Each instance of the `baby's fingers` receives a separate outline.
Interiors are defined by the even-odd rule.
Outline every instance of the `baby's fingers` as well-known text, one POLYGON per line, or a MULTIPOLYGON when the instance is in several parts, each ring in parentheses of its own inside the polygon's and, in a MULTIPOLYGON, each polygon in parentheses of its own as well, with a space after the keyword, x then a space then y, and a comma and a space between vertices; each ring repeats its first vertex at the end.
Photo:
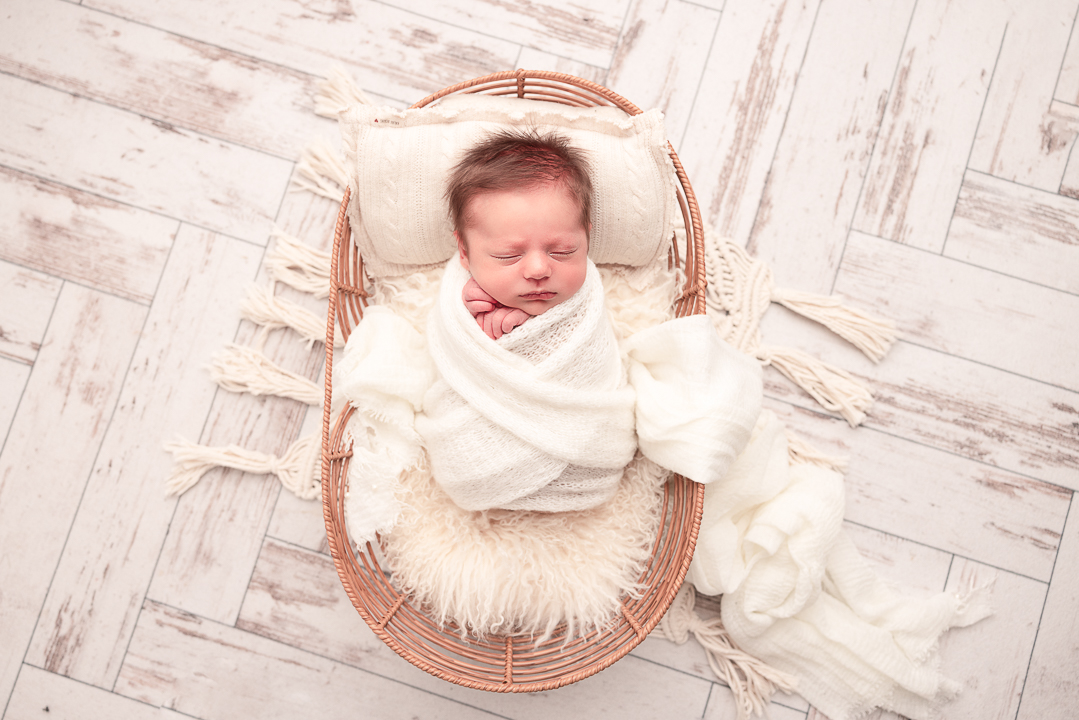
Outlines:
POLYGON ((466 300, 465 303, 466 307, 474 316, 480 313, 485 313, 494 310, 496 306, 492 303, 488 301, 480 299, 475 299, 471 300, 466 300))

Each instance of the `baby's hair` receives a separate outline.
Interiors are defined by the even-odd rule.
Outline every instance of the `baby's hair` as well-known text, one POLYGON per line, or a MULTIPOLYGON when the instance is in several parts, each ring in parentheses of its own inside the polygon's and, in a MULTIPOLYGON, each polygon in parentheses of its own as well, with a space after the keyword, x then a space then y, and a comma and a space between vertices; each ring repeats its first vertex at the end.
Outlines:
POLYGON ((524 190, 548 184, 560 185, 568 191, 579 207, 581 224, 587 232, 589 228, 592 198, 592 188, 584 152, 572 145, 567 138, 554 132, 541 133, 534 128, 503 130, 493 133, 468 151, 451 171, 446 196, 449 202, 452 225, 463 237, 468 203, 477 196, 489 192, 524 190))

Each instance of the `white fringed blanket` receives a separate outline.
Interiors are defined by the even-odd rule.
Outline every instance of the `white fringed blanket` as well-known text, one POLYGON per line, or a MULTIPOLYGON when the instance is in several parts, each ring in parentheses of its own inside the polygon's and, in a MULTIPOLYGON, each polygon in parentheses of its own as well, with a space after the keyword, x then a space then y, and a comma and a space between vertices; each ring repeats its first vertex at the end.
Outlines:
POLYGON ((626 383, 615 335, 607 318, 602 287, 596 266, 589 260, 584 284, 571 298, 534 317, 495 341, 485 335, 460 299, 469 274, 454 257, 447 264, 436 303, 427 325, 427 341, 439 378, 426 395, 415 425, 429 454, 435 479, 449 496, 464 510, 509 509, 571 512, 593 507, 611 498, 624 469, 636 451, 633 390, 626 383))

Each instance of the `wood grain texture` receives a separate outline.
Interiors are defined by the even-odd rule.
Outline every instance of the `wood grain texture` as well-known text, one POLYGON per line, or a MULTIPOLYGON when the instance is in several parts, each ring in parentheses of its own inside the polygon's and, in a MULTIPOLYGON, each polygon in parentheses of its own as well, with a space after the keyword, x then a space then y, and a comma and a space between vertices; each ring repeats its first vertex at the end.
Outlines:
POLYGON ((149 601, 144 607, 115 691, 146 703, 174 709, 186 715, 211 720, 232 720, 243 717, 284 718, 313 717, 348 720, 361 716, 406 720, 423 716, 461 720, 489 716, 470 707, 431 694, 411 692, 411 688, 346 665, 149 601), (229 688, 223 696, 220 687, 229 688))
MULTIPOLYGON (((271 475, 248 476, 237 471, 218 468, 207 473, 199 483, 180 498, 147 597, 228 624, 234 623, 281 488, 279 481, 271 475)), ((236 445, 264 453, 281 455, 296 438, 308 409, 304 404, 286 398, 235 394, 219 389, 209 411, 199 443, 211 446, 236 445)), ((306 194, 289 193, 278 219, 281 229, 317 247, 331 241, 336 209, 333 202, 306 194)), ((279 330, 268 335, 263 350, 271 362, 316 382, 325 354, 321 345, 310 347, 291 331, 279 330)), ((258 339, 257 328, 244 320, 235 341, 243 345, 254 345, 258 339)), ((269 282, 264 268, 254 280, 258 284, 269 282)), ((309 304, 320 305, 308 297, 309 304)))
POLYGON ((899 329, 909 341, 1071 390, 1079 390, 1079 367, 1071 359, 1079 355, 1079 334, 1075 333, 1075 318, 1079 316, 1079 298, 1009 277, 985 272, 949 258, 852 232, 835 288, 836 292, 895 320, 899 329))
POLYGON ((61 0, 13 0, 5 5, 7 13, 0 31, 0 70, 232 143, 254 148, 292 160, 315 134, 336 140, 338 134, 334 122, 314 115, 315 76, 140 24, 61 0), (50 33, 34 33, 38 27, 50 27, 50 33))
POLYGON ((1053 192, 1057 190, 1076 134, 1075 129, 1049 113, 1059 72, 1078 4, 1073 0, 1035 0, 1011 3, 1013 9, 970 156, 969 167, 991 175, 1053 192))
POLYGON ((948 591, 958 592, 971 582, 992 584, 991 602, 994 614, 972 626, 950 632, 941 639, 940 652, 945 675, 964 685, 960 695, 943 709, 947 718, 958 720, 1009 720, 1015 716, 1047 589, 1045 584, 957 557, 949 578, 948 591))
MULTIPOLYGON (((1066 167, 1064 176, 1061 181, 1060 194, 1071 198, 1079 199, 1079 153, 1073 152, 1066 167)), ((1077 109, 1077 115, 1079 115, 1079 109, 1077 109)))
POLYGON ((169 0, 91 0, 83 4, 206 43, 315 75, 324 75, 333 64, 341 63, 361 79, 363 88, 410 104, 443 87, 492 72, 511 69, 519 50, 518 43, 440 22, 372 0, 341 2, 337 0, 246 0, 224 3, 213 0, 193 0, 178 6, 169 0))
MULTIPOLYGON (((0 257, 18 265, 144 303, 151 301, 178 225, 176 220, 64 185, 0 166, 0 257)), ((29 349, 21 350, 23 357, 29 349)))
POLYGON ((770 0, 756 3, 730 3, 724 10, 700 83, 700 90, 681 144, 680 156, 692 181, 705 222, 722 235, 744 244, 749 236, 795 86, 818 7, 819 1, 770 0))
POLYGON ((2 453, 10 428, 18 407, 31 370, 28 365, 5 358, 0 358, 0 453, 2 453))
POLYGON ((938 252, 942 246, 999 51, 1009 13, 1003 1, 961 0, 956 2, 919 4, 914 13, 902 58, 878 138, 853 227, 866 233, 938 252))
POLYGON ((0 261, 0 356, 31 365, 37 356, 49 320, 62 284, 58 279, 8 262, 0 261))
POLYGON ((892 84, 898 58, 914 6, 913 0, 896 0, 886 3, 863 1, 854 3, 822 4, 784 127, 746 249, 770 265, 779 284, 827 294, 832 287, 892 84))
POLYGON ((1079 106, 1079 30, 1079 25, 1073 17, 1072 22, 1070 39, 1060 69, 1054 95, 1056 99, 1070 104, 1079 106))
POLYGON ((844 430, 840 421, 766 399, 766 407, 771 408, 790 430, 829 455, 849 457, 849 468, 846 474, 846 520, 948 552, 987 563, 1045 582, 1049 580, 1072 492, 1063 489, 870 430, 844 430))
POLYGON ((64 554, 57 568, 27 656, 27 663, 107 689, 114 683, 177 502, 165 495, 164 482, 172 468, 172 458, 160 445, 177 437, 197 438, 217 389, 203 370, 215 352, 235 335, 239 319, 221 309, 235 306, 243 296, 247 279, 256 273, 262 248, 184 225, 179 234, 126 377, 115 414, 102 443, 64 554))
POLYGON ((7 698, 10 694, 93 463, 115 407, 120 388, 147 311, 143 306, 70 284, 64 286, 19 406, 45 410, 18 414, 11 427, 0 460, 0 628, 0 698, 7 698))
POLYGON ((433 0, 420 4, 399 0, 385 0, 386 4, 418 14, 432 21, 438 21, 452 27, 468 28, 479 33, 607 68, 630 0, 578 0, 572 4, 550 0, 433 0))
MULTIPOLYGON (((742 716, 737 702, 732 692, 726 687, 722 685, 717 685, 710 696, 707 708, 703 716, 703 720, 739 720, 742 716)), ((805 720, 807 714, 806 711, 793 709, 773 701, 765 707, 766 716, 772 720, 805 720)))
POLYGON ((700 679, 630 656, 597 675, 558 690, 531 694, 500 694, 472 690, 438 680, 398 657, 367 628, 343 591, 330 558, 270 539, 262 549, 237 627, 276 640, 285 647, 298 647, 379 675, 501 716, 524 720, 545 720, 552 717, 622 718, 701 717, 712 682, 700 679), (666 688, 662 697, 651 691, 657 687, 666 688))
POLYGON ((606 85, 643 109, 660 108, 664 114, 664 122, 668 137, 676 149, 680 147, 701 81, 701 72, 707 59, 720 18, 719 12, 695 5, 665 0, 634 0, 630 5, 610 66, 606 85))
POLYGON ((1053 192, 1044 192, 968 170, 959 196, 944 251, 945 255, 985 268, 1074 294, 1079 294, 1079 200, 1061 196, 1053 192))
MULTIPOLYGON (((1075 490, 1079 488, 1079 394, 982 364, 906 342, 899 342, 880 364, 875 365, 853 348, 822 328, 780 308, 768 313, 762 327, 766 341, 793 346, 836 366, 846 369, 867 383, 875 399, 865 426, 951 453, 1075 490)), ((812 411, 820 409, 814 400, 777 372, 766 372, 766 394, 812 411)))
POLYGON ((1079 700, 1079 685, 1074 670, 1079 662, 1079 622, 1075 610, 1079 605, 1079 578, 1074 569, 1079 566, 1079 515, 1073 499, 1073 506, 1061 542, 1052 584, 1049 589, 1023 690, 1023 696, 1019 707, 1018 720, 1036 720, 1050 717, 1062 707, 1075 707, 1079 700))
POLYGON ((23 665, 4 716, 6 720, 182 720, 186 717, 171 710, 123 697, 114 693, 28 665, 23 665))
POLYGON ((294 164, 239 146, 206 138, 198 133, 93 102, 31 82, 0 74, 0 95, 8 99, 5 113, 0 118, 0 164, 78 189, 264 245, 294 164))

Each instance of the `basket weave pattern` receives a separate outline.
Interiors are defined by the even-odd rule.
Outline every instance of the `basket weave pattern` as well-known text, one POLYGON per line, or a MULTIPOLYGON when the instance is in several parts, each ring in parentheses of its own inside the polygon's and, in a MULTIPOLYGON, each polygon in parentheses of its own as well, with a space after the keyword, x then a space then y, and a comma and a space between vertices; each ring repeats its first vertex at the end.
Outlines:
MULTIPOLYGON (((621 614, 608 628, 566 641, 562 630, 538 645, 531 636, 505 635, 480 639, 463 637, 457 627, 440 627, 395 586, 382 568, 370 543, 357 552, 349 538, 345 521, 345 497, 351 451, 347 449, 345 429, 353 409, 345 408, 334 422, 330 411, 335 324, 345 341, 361 319, 369 295, 365 288, 363 260, 352 241, 347 209, 351 193, 346 189, 337 220, 332 257, 326 350, 325 393, 322 446, 323 510, 331 555, 348 597, 372 630, 392 649, 417 667, 445 680, 476 689, 500 692, 532 692, 552 689, 584 679, 621 659, 646 637, 664 615, 685 578, 696 541, 703 505, 703 487, 676 475, 665 486, 663 519, 650 562, 638 583, 644 588, 639 598, 625 597, 621 614)), ((422 108, 454 93, 486 93, 580 106, 614 106, 633 116, 642 110, 606 88, 586 80, 559 73, 516 70, 493 74, 448 87, 413 105, 422 108)), ((684 248, 672 237, 670 262, 683 266, 686 281, 675 307, 677 317, 705 313, 704 233, 697 202, 680 161, 672 148, 670 153, 680 185, 679 198, 686 227, 684 248)))

